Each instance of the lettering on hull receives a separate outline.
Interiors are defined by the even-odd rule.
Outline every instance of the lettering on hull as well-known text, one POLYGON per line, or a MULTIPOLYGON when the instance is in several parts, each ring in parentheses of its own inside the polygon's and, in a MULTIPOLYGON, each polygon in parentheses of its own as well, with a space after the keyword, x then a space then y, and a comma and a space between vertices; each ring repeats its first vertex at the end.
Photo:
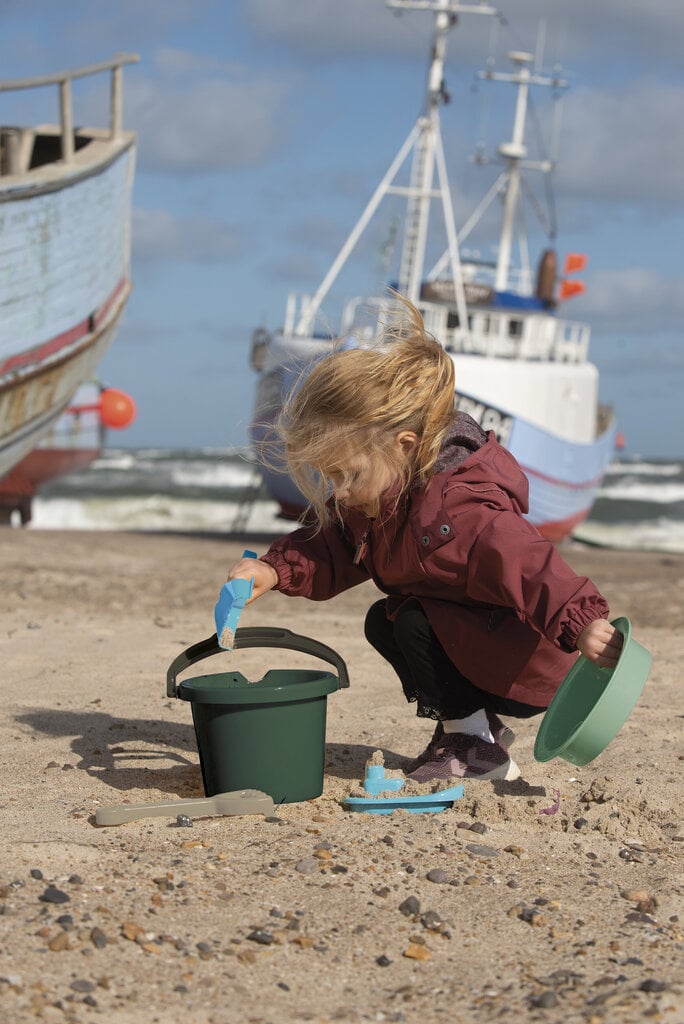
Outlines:
POLYGON ((485 431, 494 431, 496 438, 505 448, 508 444, 512 426, 512 417, 501 410, 463 394, 456 392, 456 410, 469 414, 485 431))

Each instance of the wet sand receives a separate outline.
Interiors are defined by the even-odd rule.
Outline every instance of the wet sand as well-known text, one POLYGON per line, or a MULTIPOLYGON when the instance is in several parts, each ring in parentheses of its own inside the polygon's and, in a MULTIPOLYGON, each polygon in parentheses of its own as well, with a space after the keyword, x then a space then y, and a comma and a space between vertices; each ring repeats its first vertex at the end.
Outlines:
MULTIPOLYGON (((0 742, 3 843, 0 855, 0 1011, 6 1021, 71 1021, 290 1024, 302 1021, 486 1022, 513 1019, 574 1022, 684 1021, 683 880, 681 623, 684 604, 684 557, 565 546, 563 554, 578 571, 592 576, 610 602, 612 614, 630 617, 636 637, 655 657, 649 683, 634 713, 608 749, 592 764, 579 769, 560 759, 539 765, 532 755, 537 722, 512 722, 521 781, 466 783, 463 797, 441 813, 370 815, 346 811, 343 798, 358 789, 367 759, 380 750, 389 770, 422 748, 432 728, 414 717, 392 672, 362 639, 363 614, 377 593, 370 583, 321 605, 271 594, 244 611, 240 625, 282 625, 331 645, 347 662, 352 686, 328 697, 325 783, 321 798, 279 806, 274 816, 198 817, 191 828, 178 827, 174 817, 141 819, 118 827, 95 827, 97 807, 204 795, 189 704, 166 697, 166 669, 182 650, 214 632, 213 607, 226 572, 245 544, 210 536, 23 531, 0 531, 3 693, 0 742)), ((197 672, 236 669, 255 680, 271 667, 316 667, 309 657, 285 651, 253 650, 220 655, 197 672)), ((263 552, 264 539, 250 538, 247 546, 263 552)))

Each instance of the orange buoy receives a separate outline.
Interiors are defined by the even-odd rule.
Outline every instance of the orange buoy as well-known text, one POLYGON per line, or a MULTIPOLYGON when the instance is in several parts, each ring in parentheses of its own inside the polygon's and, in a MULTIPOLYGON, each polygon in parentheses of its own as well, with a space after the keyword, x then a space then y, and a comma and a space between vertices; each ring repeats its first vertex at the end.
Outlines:
POLYGON ((101 391, 99 402, 99 413, 102 424, 107 427, 117 429, 122 429, 129 426, 134 420, 136 415, 136 406, 134 400, 126 393, 118 389, 109 387, 101 391))

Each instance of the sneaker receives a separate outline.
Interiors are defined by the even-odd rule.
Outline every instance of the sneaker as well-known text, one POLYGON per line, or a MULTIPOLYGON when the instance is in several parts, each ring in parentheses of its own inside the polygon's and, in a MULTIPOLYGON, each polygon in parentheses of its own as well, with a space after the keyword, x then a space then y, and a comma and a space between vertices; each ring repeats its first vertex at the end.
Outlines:
POLYGON ((430 759, 408 774, 408 778, 420 783, 436 779, 461 778, 514 780, 520 776, 520 771, 516 763, 510 759, 506 750, 499 742, 491 743, 474 736, 462 733, 445 734, 438 743, 430 759))
POLYGON ((444 735, 444 729, 441 721, 437 721, 433 735, 425 749, 417 756, 406 763, 403 768, 405 774, 409 774, 427 762, 431 760, 439 743, 442 739, 444 735))
POLYGON ((513 730, 506 726, 496 714, 492 712, 487 712, 489 726, 495 741, 501 745, 507 751, 515 740, 516 736, 513 730))

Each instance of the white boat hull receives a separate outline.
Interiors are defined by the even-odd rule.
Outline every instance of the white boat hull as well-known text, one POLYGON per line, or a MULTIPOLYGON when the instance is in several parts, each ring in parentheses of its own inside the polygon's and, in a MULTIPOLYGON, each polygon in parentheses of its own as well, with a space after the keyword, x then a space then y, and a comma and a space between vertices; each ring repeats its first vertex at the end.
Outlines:
MULTIPOLYGON (((615 442, 615 424, 612 417, 594 440, 585 442, 567 439, 495 403, 482 393, 468 395, 458 392, 457 407, 471 414, 485 430, 493 430, 502 444, 516 457, 529 481, 530 506, 527 517, 543 535, 554 541, 560 541, 588 516, 608 465, 613 457, 615 442)), ((306 508, 305 499, 285 472, 279 472, 274 466, 274 442, 272 426, 287 393, 296 379, 304 354, 302 345, 288 360, 282 348, 277 345, 270 355, 277 361, 264 371, 259 381, 252 433, 257 454, 266 450, 266 458, 262 460, 261 470, 268 493, 280 506, 284 518, 297 518, 306 508)), ((589 404, 587 414, 595 424, 595 407, 589 404)), ((538 376, 533 385, 539 386, 538 376)))

